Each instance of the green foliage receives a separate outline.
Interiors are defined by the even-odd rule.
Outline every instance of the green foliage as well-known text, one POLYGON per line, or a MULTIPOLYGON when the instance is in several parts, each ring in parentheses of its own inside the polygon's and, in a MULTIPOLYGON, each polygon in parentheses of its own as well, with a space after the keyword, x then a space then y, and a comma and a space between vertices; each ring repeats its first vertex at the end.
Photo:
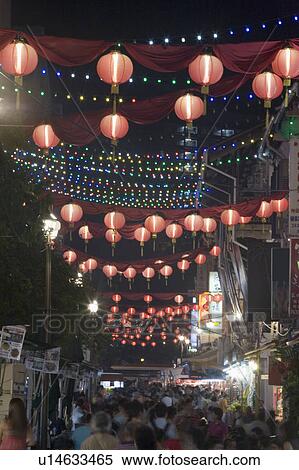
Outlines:
POLYGON ((277 353, 277 358, 280 360, 282 368, 285 370, 284 376, 283 389, 283 395, 286 406, 286 409, 289 421, 294 422, 298 428, 299 426, 299 358, 299 349, 296 347, 291 347, 286 346, 278 348, 277 353))

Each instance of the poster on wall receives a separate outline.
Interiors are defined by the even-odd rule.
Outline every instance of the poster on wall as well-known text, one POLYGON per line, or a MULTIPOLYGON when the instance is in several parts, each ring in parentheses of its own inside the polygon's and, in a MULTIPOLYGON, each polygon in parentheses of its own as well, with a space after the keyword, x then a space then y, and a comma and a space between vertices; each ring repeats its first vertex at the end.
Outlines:
POLYGON ((26 332, 26 328, 22 326, 3 326, 0 335, 0 357, 11 360, 20 360, 23 344, 26 332))
POLYGON ((292 237, 299 237, 299 138, 293 138, 290 140, 289 157, 289 235, 292 237))
POLYGON ((291 239, 290 244, 291 244, 290 255, 290 317, 299 317, 299 238, 297 239, 291 239))
POLYGON ((55 348, 44 351, 32 351, 28 352, 25 361, 25 367, 30 370, 33 370, 46 373, 55 374, 59 373, 60 352, 60 348, 55 348))

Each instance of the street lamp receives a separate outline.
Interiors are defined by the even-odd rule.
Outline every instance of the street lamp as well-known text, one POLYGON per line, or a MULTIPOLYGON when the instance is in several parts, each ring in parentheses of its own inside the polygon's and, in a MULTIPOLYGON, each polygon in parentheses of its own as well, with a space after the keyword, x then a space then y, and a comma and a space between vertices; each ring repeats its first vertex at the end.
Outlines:
POLYGON ((183 362, 183 359, 184 345, 188 346, 190 344, 190 340, 189 338, 184 336, 185 335, 179 335, 178 337, 180 344, 180 354, 181 366, 183 362))
MULTIPOLYGON (((51 282, 52 262, 51 255, 53 247, 53 244, 58 235, 61 225, 53 213, 51 213, 49 218, 43 220, 43 231, 45 235, 45 240, 46 244, 45 248, 46 256, 46 269, 45 282, 46 286, 45 295, 45 342, 47 346, 50 341, 49 333, 49 329, 46 322, 48 319, 48 325, 51 315, 51 282)), ((48 400, 49 378, 47 372, 42 375, 42 391, 41 395, 42 399, 41 405, 40 428, 40 439, 42 448, 46 450, 48 443, 48 435, 47 431, 48 427, 48 400)))
POLYGON ((95 300, 93 300, 90 304, 89 302, 88 309, 91 314, 96 314, 98 311, 99 305, 98 307, 98 302, 95 300))

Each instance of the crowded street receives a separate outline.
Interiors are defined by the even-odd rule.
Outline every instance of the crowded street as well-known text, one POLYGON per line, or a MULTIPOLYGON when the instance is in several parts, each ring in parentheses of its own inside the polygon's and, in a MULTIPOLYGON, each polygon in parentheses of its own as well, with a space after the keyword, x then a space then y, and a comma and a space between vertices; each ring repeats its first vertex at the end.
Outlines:
POLYGON ((294 465, 296 453, 277 453, 277 462, 269 451, 299 450, 299 116, 299 5, 292 0, 268 2, 223 2, 209 1, 105 1, 38 1, 0 0, 0 301, 0 452, 0 464, 23 465, 29 468, 82 465, 115 466, 121 470, 127 466, 147 467, 228 466, 274 468, 278 465, 294 465))

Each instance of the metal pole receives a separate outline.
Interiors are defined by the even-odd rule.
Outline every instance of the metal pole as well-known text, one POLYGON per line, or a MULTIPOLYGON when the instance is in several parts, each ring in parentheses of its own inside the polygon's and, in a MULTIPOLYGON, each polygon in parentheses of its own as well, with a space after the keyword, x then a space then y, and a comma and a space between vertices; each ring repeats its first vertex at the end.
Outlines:
MULTIPOLYGON (((51 272, 52 268, 51 257, 51 238, 48 233, 46 244, 46 270, 45 277, 46 281, 45 302, 45 321, 44 325, 45 331, 45 342, 47 347, 50 342, 49 322, 51 315, 51 272)), ((48 429, 49 407, 49 398, 48 394, 49 390, 49 375, 46 373, 42 373, 42 390, 41 399, 42 399, 40 434, 40 441, 42 449, 48 449, 48 429)))

